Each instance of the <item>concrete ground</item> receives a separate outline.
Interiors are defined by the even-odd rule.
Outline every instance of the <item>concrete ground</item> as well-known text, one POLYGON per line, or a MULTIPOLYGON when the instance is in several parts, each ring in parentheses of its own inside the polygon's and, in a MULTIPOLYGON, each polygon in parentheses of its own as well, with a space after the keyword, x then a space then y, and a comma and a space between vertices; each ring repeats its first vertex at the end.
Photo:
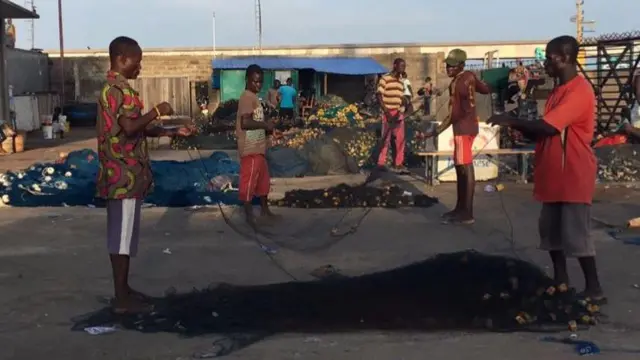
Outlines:
MULTIPOLYGON (((121 330, 109 335, 95 336, 70 330, 71 318, 103 307, 96 298, 110 295, 112 291, 109 266, 104 241, 106 215, 104 209, 74 208, 0 209, 0 359, 92 359, 163 360, 190 359, 193 353, 207 349, 214 339, 210 336, 186 339, 170 334, 144 334, 121 330)), ((286 217, 278 232, 280 247, 276 259, 289 271, 302 280, 311 280, 310 272, 321 265, 332 264, 346 275, 358 275, 391 268, 422 260, 435 254, 473 248, 485 252, 518 256, 548 269, 549 261, 537 248, 536 222, 539 206, 531 200, 531 186, 507 183, 503 193, 487 193, 478 185, 476 210, 477 222, 472 227, 441 226, 438 215, 455 201, 453 187, 446 184, 427 190, 418 182, 403 178, 399 183, 414 193, 425 191, 440 198, 442 204, 428 209, 372 210, 355 234, 334 243, 328 234, 346 210, 275 209, 286 217), (511 231, 509 220, 513 226, 513 242, 509 239, 511 231)), ((255 243, 238 235, 226 225, 217 209, 148 208, 143 210, 141 250, 133 265, 132 285, 155 296, 172 285, 179 291, 205 287, 212 283, 263 284, 289 280, 264 254, 255 243)), ((365 333, 285 334, 270 338, 230 355, 228 359, 368 359, 512 359, 565 359, 577 356, 571 346, 540 341, 541 334, 519 333, 504 334, 451 332, 431 333, 395 333, 378 331, 365 333)), ((593 232, 599 251, 598 257, 602 281, 611 303, 605 309, 608 322, 579 334, 582 339, 595 341, 606 359, 638 359, 640 353, 640 286, 639 247, 615 240, 606 234, 602 224, 621 225, 629 218, 640 215, 640 192, 631 187, 599 189, 593 215, 598 220, 593 232)), ((345 181, 343 177, 278 181, 273 192, 280 193, 293 188, 318 188, 345 181)), ((349 214, 343 224, 348 228, 362 212, 356 209, 349 214)), ((578 288, 583 285, 579 270, 573 263, 572 274, 578 288)), ((231 219, 235 223, 242 222, 236 212, 231 219)), ((42 155, 21 155, 29 160, 42 155)))

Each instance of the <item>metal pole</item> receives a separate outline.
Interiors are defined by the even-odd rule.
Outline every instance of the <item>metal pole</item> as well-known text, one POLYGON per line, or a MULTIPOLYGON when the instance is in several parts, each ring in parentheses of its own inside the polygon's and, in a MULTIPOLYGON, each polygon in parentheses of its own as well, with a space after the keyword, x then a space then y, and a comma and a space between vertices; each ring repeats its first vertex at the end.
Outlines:
POLYGON ((578 43, 582 44, 584 37, 583 39, 584 34, 583 19, 584 21, 583 14, 583 8, 584 0, 576 0, 576 22, 575 20, 576 26, 576 36, 578 43))
POLYGON ((60 78, 61 86, 60 103, 60 107, 63 108, 65 101, 65 77, 64 54, 64 44, 63 27, 62 4, 62 0, 58 0, 58 15, 59 35, 60 57, 60 78))
POLYGON ((5 39, 6 35, 5 30, 5 18, 0 18, 1 25, 0 28, 0 123, 3 119, 8 125, 11 125, 10 116, 8 86, 9 85, 6 76, 5 56, 6 50, 6 44, 5 39))
POLYGON ((213 55, 214 60, 216 56, 216 13, 214 10, 212 18, 212 41, 213 55))

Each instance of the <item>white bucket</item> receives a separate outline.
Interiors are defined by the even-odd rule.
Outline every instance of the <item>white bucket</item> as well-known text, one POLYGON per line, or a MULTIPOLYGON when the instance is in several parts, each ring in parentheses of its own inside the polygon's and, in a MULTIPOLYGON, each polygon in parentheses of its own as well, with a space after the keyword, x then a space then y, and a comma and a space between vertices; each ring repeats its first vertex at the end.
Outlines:
POLYGON ((53 130, 53 126, 48 125, 42 127, 43 135, 44 139, 49 140, 53 139, 53 134, 54 134, 53 130))

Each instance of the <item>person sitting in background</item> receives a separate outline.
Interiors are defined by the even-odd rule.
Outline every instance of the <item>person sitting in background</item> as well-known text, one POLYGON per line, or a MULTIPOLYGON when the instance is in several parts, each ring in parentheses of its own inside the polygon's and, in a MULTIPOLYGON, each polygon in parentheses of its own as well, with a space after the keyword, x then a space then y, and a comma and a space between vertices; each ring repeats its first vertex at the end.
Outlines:
POLYGON ((520 92, 520 88, 518 82, 518 77, 516 69, 510 69, 508 76, 508 84, 504 94, 504 98, 507 103, 511 104, 515 103, 520 92))
POLYGON ((525 99, 527 95, 527 87, 530 76, 529 70, 524 66, 523 62, 519 62, 518 66, 516 67, 516 71, 517 83, 519 87, 520 91, 520 98, 525 99))
POLYGON ((632 79, 633 93, 635 95, 635 99, 633 103, 626 112, 626 117, 628 120, 623 125, 620 132, 628 136, 627 141, 631 143, 640 143, 640 70, 637 70, 632 79))
POLYGON ((7 123, 2 120, 0 120, 0 156, 6 155, 10 154, 9 153, 5 151, 1 145, 7 139, 15 137, 16 134, 12 128, 7 123))
POLYGON ((55 132, 57 132, 60 138, 64 138, 64 127, 60 122, 60 116, 62 113, 62 109, 59 107, 55 107, 52 116, 52 122, 54 125, 55 132))

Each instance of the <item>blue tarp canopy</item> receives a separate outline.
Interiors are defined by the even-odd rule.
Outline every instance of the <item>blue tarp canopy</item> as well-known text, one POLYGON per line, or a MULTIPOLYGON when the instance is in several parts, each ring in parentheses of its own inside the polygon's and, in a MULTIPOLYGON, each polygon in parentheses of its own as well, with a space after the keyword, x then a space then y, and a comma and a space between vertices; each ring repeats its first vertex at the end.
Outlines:
POLYGON ((246 57, 235 57, 223 59, 214 59, 212 62, 212 67, 217 70, 235 70, 246 69, 249 65, 256 64, 267 70, 311 69, 319 72, 349 75, 365 75, 380 74, 388 72, 386 68, 373 59, 366 57, 319 57, 315 58, 305 57, 254 56, 246 57))

